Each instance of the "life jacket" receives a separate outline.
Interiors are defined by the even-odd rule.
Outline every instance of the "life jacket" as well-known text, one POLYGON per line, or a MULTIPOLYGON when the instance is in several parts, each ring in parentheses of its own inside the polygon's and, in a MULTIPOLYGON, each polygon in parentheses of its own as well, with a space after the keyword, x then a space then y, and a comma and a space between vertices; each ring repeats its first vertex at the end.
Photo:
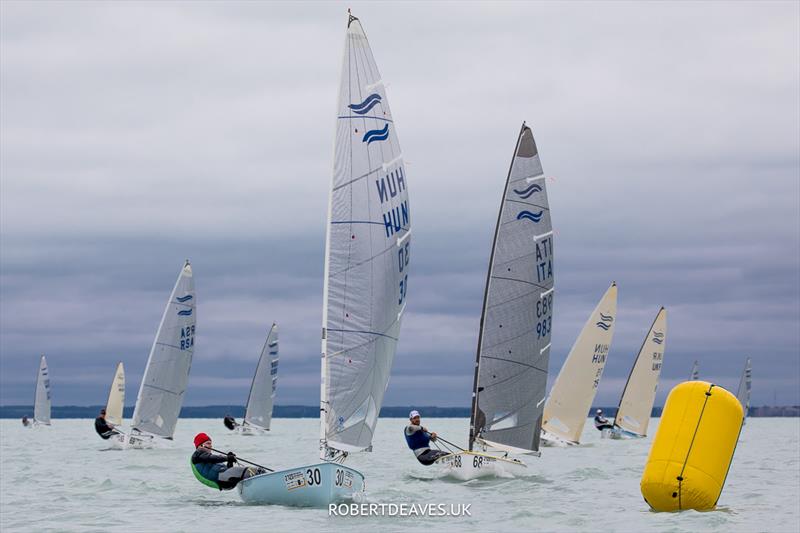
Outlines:
POLYGON ((219 483, 219 473, 227 469, 224 463, 199 463, 195 464, 191 457, 190 459, 190 465, 191 463, 193 473, 198 480, 205 485, 219 490, 223 490, 219 483))
POLYGON ((408 445, 411 450, 416 450, 421 448, 425 448, 429 447, 430 438, 426 432, 421 430, 409 435, 404 431, 405 438, 408 445))

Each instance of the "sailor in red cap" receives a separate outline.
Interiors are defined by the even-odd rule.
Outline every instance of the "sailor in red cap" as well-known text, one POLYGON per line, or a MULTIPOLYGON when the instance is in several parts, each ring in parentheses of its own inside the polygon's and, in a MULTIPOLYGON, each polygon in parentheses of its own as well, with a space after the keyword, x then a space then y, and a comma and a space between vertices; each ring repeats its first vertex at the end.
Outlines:
POLYGON ((237 460, 236 456, 232 451, 225 454, 214 453, 211 437, 205 433, 200 432, 194 438, 195 451, 191 458, 191 464, 194 475, 203 484, 219 490, 231 490, 238 482, 247 477, 260 473, 254 469, 241 466, 234 466, 237 460))

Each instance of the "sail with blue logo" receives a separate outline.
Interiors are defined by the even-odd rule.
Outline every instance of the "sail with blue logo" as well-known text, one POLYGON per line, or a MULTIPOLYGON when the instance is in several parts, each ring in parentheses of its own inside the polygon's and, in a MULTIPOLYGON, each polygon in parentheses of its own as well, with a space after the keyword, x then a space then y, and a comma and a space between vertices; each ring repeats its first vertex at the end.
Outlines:
POLYGON ((612 340, 616 318, 617 296, 617 284, 612 283, 592 313, 578 336, 554 382, 544 408, 543 432, 548 441, 556 440, 571 444, 579 443, 581 434, 603 373, 612 340))
POLYGON ((737 397, 743 406, 745 421, 748 415, 750 405, 751 385, 752 378, 751 375, 751 359, 748 357, 745 362, 745 366, 741 377, 738 389, 737 397))
POLYGON ((138 394, 131 427, 134 431, 171 439, 174 433, 187 385, 193 354, 196 323, 196 299, 191 265, 187 259, 182 269, 167 303, 152 346, 138 394))
POLYGON ((484 446, 524 453, 538 451, 542 416, 542 406, 546 391, 554 296, 553 253, 553 234, 545 180, 537 147, 531 129, 524 123, 518 137, 510 169, 505 182, 490 258, 481 317, 473 391, 469 446, 472 451, 475 441, 484 446))
POLYGON ((37 377, 34 407, 34 423, 38 424, 51 425, 51 401, 50 380, 49 371, 46 359, 43 354, 40 359, 40 365, 37 373, 37 377))
POLYGON ((642 437, 646 436, 660 376, 666 346, 667 324, 667 314, 666 309, 662 307, 657 314, 642 344, 630 373, 621 397, 618 410, 614 422, 614 426, 634 435, 642 437))
POLYGON ((385 86, 360 21, 350 15, 347 29, 339 90, 333 172, 330 191, 325 263, 322 350, 321 419, 321 456, 328 460, 339 453, 365 450, 371 445, 397 345, 408 288, 411 230, 408 184, 395 122, 390 109, 385 86))
POLYGON ((278 326, 274 323, 269 332, 261 353, 249 392, 244 420, 245 425, 255 426, 259 429, 270 430, 275 393, 277 382, 277 372, 279 359, 278 354, 278 326))

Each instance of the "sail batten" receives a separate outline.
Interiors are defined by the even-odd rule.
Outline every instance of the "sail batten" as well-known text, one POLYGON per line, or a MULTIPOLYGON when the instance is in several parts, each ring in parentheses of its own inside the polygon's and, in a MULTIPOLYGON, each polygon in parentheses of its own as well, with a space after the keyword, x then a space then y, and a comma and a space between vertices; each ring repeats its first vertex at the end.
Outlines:
POLYGON ((480 323, 473 389, 469 442, 470 451, 476 442, 484 446, 488 443, 499 449, 533 452, 538 451, 552 328, 553 291, 553 244, 549 205, 545 183, 527 184, 528 177, 542 174, 540 158, 531 129, 523 123, 521 128, 505 183, 491 250, 480 323), (536 235, 548 235, 542 239, 536 239, 536 235))
POLYGON ((41 355, 39 369, 37 375, 34 406, 34 422, 46 425, 50 425, 51 421, 51 396, 49 371, 45 355, 41 355))
POLYGON ((245 423, 267 430, 270 429, 275 393, 277 384, 278 360, 278 330, 277 325, 273 324, 268 334, 260 355, 251 385, 246 406, 246 411, 244 419, 245 423))

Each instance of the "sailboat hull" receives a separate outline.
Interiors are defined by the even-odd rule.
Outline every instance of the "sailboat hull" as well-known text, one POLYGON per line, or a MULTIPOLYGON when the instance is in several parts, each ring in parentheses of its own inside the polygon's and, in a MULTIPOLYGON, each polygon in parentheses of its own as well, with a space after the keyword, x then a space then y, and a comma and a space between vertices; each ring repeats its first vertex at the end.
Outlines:
POLYGON ((150 449, 159 447, 160 442, 164 440, 148 434, 131 434, 121 433, 108 440, 112 448, 121 450, 134 449, 150 449))
POLYGON ((493 455, 488 453, 464 451, 458 453, 446 455, 437 460, 434 464, 443 469, 443 475, 463 481, 488 477, 515 477, 527 474, 528 469, 526 464, 518 459, 493 455))
POLYGON ((570 441, 563 438, 547 431, 542 428, 541 433, 540 445, 548 447, 560 447, 575 446, 579 444, 578 442, 570 441))
POLYGON ((245 479, 237 485, 242 500, 249 504, 326 508, 329 504, 357 502, 363 498, 365 484, 363 475, 354 469, 335 463, 326 462, 277 472, 259 475, 245 479))
POLYGON ((645 437, 645 435, 641 435, 630 432, 618 427, 614 427, 608 431, 607 437, 604 432, 604 437, 609 438, 615 440, 623 440, 643 438, 645 437))

